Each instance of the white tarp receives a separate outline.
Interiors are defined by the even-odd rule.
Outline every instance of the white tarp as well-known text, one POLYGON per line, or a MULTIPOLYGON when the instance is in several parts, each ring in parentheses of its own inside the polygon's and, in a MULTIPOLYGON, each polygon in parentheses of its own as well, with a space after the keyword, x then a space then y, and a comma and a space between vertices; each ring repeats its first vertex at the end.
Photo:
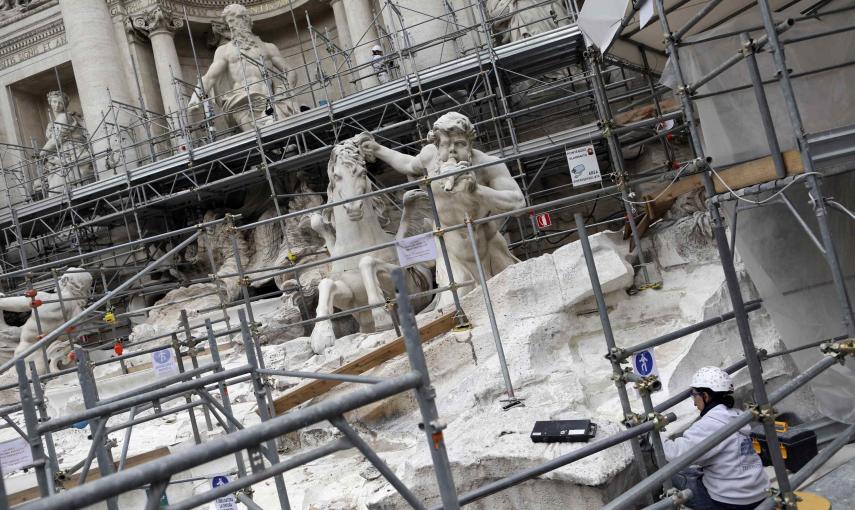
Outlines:
POLYGON ((595 46, 602 52, 606 52, 611 45, 622 20, 626 13, 630 4, 630 0, 597 0, 585 2, 578 17, 577 23, 586 39, 586 44, 595 46))

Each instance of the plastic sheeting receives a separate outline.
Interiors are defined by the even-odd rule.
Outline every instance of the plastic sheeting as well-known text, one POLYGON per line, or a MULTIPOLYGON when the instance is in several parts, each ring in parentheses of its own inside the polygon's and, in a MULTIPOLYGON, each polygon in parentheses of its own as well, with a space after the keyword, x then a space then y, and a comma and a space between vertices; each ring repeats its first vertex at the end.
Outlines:
MULTIPOLYGON (((786 45, 787 65, 796 74, 823 69, 827 70, 792 79, 805 130, 810 134, 855 123, 855 96, 852 86, 855 81, 855 29, 786 45)), ((716 166, 723 166, 767 156, 769 151, 746 64, 743 60, 698 90, 698 94, 721 92, 735 87, 748 86, 744 89, 697 100, 697 111, 703 131, 705 154, 712 157, 716 166)), ((719 39, 681 47, 680 54, 684 77, 691 84, 741 49, 739 34, 719 39)), ((800 37, 855 25, 855 11, 851 10, 798 22, 781 36, 782 42, 800 37)), ((795 149, 795 141, 786 106, 777 81, 764 86, 781 150, 795 149)), ((751 10, 720 26, 687 39, 688 42, 763 26, 759 9, 751 10)), ((776 71, 771 52, 767 50, 756 55, 763 80, 773 79, 776 71)), ((775 13, 776 21, 799 18, 806 2, 800 2, 782 12, 775 13)), ((855 0, 835 0, 824 6, 820 12, 827 12, 855 5, 855 0)), ((676 80, 669 62, 663 74, 662 83, 676 89, 676 80)), ((760 38, 766 31, 756 30, 750 32, 752 38, 760 38)))
MULTIPOLYGON (((840 307, 826 260, 782 204, 774 204, 748 210, 739 210, 737 223, 737 250, 768 311, 785 345, 792 348, 845 334, 840 307)), ((822 414, 841 422, 855 423, 855 359, 848 357, 844 365, 835 365, 818 376, 810 385, 822 414)), ((828 218, 851 298, 855 295, 855 222, 840 213, 832 212, 828 218)), ((855 172, 824 178, 825 189, 848 208, 855 209, 855 194, 841 191, 855 189, 855 172)), ((817 231, 815 218, 804 186, 798 185, 789 189, 788 195, 802 217, 817 231)), ((824 356, 817 348, 810 348, 791 355, 798 368, 805 370, 824 356)), ((732 217, 734 202, 727 203, 727 216, 732 217)))

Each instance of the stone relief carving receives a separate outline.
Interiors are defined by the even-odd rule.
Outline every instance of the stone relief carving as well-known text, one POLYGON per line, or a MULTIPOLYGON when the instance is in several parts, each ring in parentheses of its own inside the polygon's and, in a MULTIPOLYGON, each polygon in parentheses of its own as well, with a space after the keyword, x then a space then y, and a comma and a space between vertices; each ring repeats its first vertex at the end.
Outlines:
MULTIPOLYGON (((34 313, 31 315, 20 329, 20 340, 12 355, 17 356, 35 343, 43 335, 47 335, 67 320, 79 314, 86 306, 93 280, 91 274, 82 269, 70 267, 58 279, 58 292, 37 292, 32 298, 24 296, 0 297, 0 311, 23 312, 30 312, 38 301, 38 324, 34 313), (62 296, 62 303, 58 302, 60 292, 62 296), (42 329, 40 334, 39 323, 42 329)), ((48 358, 52 371, 61 369, 63 364, 67 362, 67 355, 71 350, 71 346, 63 340, 57 340, 48 347, 48 358)), ((35 353, 29 358, 36 362, 39 372, 45 372, 44 360, 40 353, 35 353)))
MULTIPOLYGON (((383 209, 380 197, 356 200, 324 210, 323 214, 313 213, 311 218, 312 226, 324 239, 330 255, 335 257, 418 233, 423 232, 427 213, 427 194, 420 190, 411 190, 404 195, 404 212, 396 235, 386 232, 383 227, 389 222, 382 213, 383 209)), ((350 257, 332 261, 330 275, 320 282, 316 317, 328 316, 336 310, 384 303, 387 296, 392 296, 394 291, 389 274, 397 265, 396 251, 390 247, 359 257, 350 257)), ((344 141, 333 148, 327 170, 329 181, 327 204, 362 195, 372 189, 367 174, 366 162, 360 147, 364 144, 373 142, 373 137, 366 133, 344 141)), ((391 327, 392 323, 389 312, 380 307, 355 314, 362 333, 391 327)), ((420 263, 407 268, 408 286, 413 293, 430 290, 433 280, 430 268, 420 263)), ((331 322, 327 320, 316 323, 311 336, 312 349, 317 355, 335 343, 331 322)), ((414 299, 413 306, 419 311, 430 302, 429 296, 414 299)))
MULTIPOLYGON (((252 21, 246 7, 238 4, 231 4, 224 9, 222 14, 231 35, 231 41, 217 48, 212 64, 201 80, 201 86, 208 98, 212 98, 219 108, 228 115, 232 123, 242 131, 254 129, 252 119, 259 125, 292 115, 297 111, 295 104, 282 96, 296 84, 297 73, 289 68, 275 44, 264 42, 251 31, 252 21), (272 105, 268 104, 268 87, 277 98, 272 105)), ((195 92, 188 106, 201 106, 202 99, 195 92)))
MULTIPOLYGON (((413 177, 435 176, 467 168, 471 165, 488 165, 478 170, 432 181, 431 186, 442 227, 463 224, 467 217, 475 219, 524 207, 525 203, 524 195, 505 164, 473 147, 475 131, 471 121, 461 113, 451 112, 439 117, 428 136, 428 143, 417 156, 407 155, 385 147, 370 139, 362 142, 362 151, 367 161, 381 160, 400 173, 413 177)), ((475 225, 476 240, 487 279, 518 261, 510 252, 506 241, 500 233, 496 221, 475 225)), ((447 232, 444 236, 452 271, 456 282, 471 281, 477 285, 478 274, 469 238, 465 229, 447 232)), ((449 283, 444 264, 438 262, 436 280, 439 287, 445 286, 449 283)), ((452 298, 448 293, 442 293, 437 306, 447 306, 452 298)))
POLYGON ((45 133, 47 141, 40 151, 39 159, 42 163, 43 175, 34 182, 34 192, 42 191, 46 195, 64 193, 66 183, 71 186, 76 186, 89 182, 94 176, 94 171, 91 163, 88 142, 88 135, 83 125, 81 116, 74 112, 68 112, 69 99, 67 95, 59 91, 51 91, 46 97, 51 110, 51 119, 45 133))

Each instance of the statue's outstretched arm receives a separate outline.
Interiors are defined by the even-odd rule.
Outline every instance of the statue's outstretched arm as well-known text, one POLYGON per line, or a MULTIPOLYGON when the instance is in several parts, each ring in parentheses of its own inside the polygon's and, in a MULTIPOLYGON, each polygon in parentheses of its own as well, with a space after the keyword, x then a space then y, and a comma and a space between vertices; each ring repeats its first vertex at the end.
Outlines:
POLYGON ((416 176, 420 177, 425 175, 427 166, 435 149, 431 145, 424 147, 420 153, 416 156, 408 155, 383 146, 372 139, 362 142, 361 149, 366 161, 372 162, 376 159, 381 160, 400 173, 411 176, 416 176))
POLYGON ((0 310, 14 312, 26 312, 31 310, 31 305, 30 307, 31 300, 24 296, 13 296, 9 297, 0 297, 0 310))

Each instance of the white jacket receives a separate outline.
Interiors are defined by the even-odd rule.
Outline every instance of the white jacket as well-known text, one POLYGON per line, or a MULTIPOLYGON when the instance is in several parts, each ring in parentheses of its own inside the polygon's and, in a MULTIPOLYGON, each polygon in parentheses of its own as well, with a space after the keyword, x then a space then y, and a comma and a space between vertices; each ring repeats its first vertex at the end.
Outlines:
MULTIPOLYGON (((711 498, 719 502, 739 505, 755 503, 767 496, 769 480, 763 468, 761 460, 752 447, 752 442, 749 435, 751 427, 745 426, 715 446, 693 463, 703 468, 703 482, 711 498)), ((663 439, 664 454, 669 462, 691 450, 699 443, 725 426, 740 415, 741 411, 728 408, 723 405, 716 405, 686 430, 681 437, 673 439, 663 439)))

